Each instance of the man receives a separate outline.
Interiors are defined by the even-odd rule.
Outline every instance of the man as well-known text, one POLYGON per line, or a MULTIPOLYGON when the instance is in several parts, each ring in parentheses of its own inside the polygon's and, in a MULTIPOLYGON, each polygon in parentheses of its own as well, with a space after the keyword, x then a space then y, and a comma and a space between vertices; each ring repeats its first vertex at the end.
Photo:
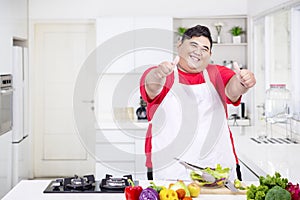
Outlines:
POLYGON ((173 62, 165 61, 156 66, 146 70, 141 78, 140 86, 141 96, 148 102, 147 113, 149 124, 145 143, 146 161, 146 165, 148 169, 148 179, 156 178, 157 179, 189 179, 189 174, 186 169, 173 159, 175 157, 203 167, 215 167, 218 163, 223 167, 228 167, 232 169, 231 178, 235 178, 236 171, 241 180, 238 162, 231 133, 227 124, 227 118, 226 103, 230 103, 234 105, 239 105, 242 94, 255 85, 256 81, 253 73, 246 69, 241 70, 237 69, 237 73, 223 66, 209 64, 212 53, 212 39, 209 29, 204 26, 198 25, 187 30, 178 45, 178 55, 173 62))

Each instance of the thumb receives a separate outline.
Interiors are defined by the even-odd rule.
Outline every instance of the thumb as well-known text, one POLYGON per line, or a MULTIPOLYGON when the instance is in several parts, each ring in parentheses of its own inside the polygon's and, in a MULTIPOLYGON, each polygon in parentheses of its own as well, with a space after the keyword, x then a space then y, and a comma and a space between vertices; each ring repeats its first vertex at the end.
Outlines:
POLYGON ((233 67, 236 74, 236 76, 241 83, 241 71, 236 61, 233 62, 233 67))
POLYGON ((242 80, 241 75, 241 71, 236 61, 234 62, 233 63, 233 67, 234 69, 238 80, 240 81, 241 85, 245 87, 244 82, 242 80))
POLYGON ((174 67, 175 66, 178 64, 178 63, 180 59, 181 58, 177 55, 173 61, 172 63, 174 67))
POLYGON ((240 73, 241 71, 236 61, 233 62, 233 67, 235 71, 235 73, 239 75, 240 78, 240 73))

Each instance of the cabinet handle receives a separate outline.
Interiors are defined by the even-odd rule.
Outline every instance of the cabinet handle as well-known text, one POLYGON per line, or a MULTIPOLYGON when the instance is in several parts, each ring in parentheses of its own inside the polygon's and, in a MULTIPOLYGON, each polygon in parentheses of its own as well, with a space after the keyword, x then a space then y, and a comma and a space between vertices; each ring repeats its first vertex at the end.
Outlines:
POLYGON ((89 103, 93 104, 94 102, 94 100, 82 100, 83 103, 89 103))
MULTIPOLYGON (((94 100, 82 100, 82 103, 87 103, 94 104, 94 100)), ((91 108, 92 111, 96 110, 95 109, 94 105, 92 105, 91 108)))

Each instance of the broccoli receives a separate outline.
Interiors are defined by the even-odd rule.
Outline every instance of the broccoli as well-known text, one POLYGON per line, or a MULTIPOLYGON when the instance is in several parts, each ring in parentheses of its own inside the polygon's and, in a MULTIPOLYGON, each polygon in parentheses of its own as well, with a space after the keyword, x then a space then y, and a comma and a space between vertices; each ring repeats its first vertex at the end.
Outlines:
POLYGON ((268 191, 265 197, 265 200, 291 200, 291 196, 289 192, 288 191, 284 189, 279 186, 274 186, 273 188, 268 191))
MULTIPOLYGON (((288 180, 287 178, 282 178, 280 174, 281 173, 276 172, 275 173, 273 176, 269 175, 266 175, 266 177, 261 176, 259 177, 259 181, 260 185, 258 186, 252 185, 248 187, 247 188, 247 200, 267 200, 266 197, 267 193, 273 188, 277 186, 285 190, 286 186, 287 186, 288 180)), ((284 200, 279 197, 276 199, 284 200)))
POLYGON ((265 194, 263 191, 257 191, 255 196, 255 200, 264 200, 266 195, 265 194))

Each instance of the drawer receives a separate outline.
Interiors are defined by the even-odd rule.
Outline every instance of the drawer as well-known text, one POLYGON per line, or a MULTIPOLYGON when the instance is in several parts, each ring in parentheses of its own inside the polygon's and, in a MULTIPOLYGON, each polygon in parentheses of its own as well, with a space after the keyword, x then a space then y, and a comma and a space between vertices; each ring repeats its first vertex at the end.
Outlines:
POLYGON ((125 131, 119 130, 103 130, 99 131, 99 129, 96 133, 96 142, 103 142, 120 143, 134 143, 134 132, 132 129, 131 131, 133 132, 129 132, 130 130, 123 130, 125 131))
POLYGON ((109 174, 115 177, 124 177, 122 176, 131 174, 135 179, 135 164, 132 160, 132 162, 97 162, 96 165, 96 171, 95 175, 96 180, 100 180, 104 178, 106 174, 109 174))
POLYGON ((97 161, 134 161, 135 159, 135 147, 134 143, 97 143, 96 146, 96 155, 97 161))

